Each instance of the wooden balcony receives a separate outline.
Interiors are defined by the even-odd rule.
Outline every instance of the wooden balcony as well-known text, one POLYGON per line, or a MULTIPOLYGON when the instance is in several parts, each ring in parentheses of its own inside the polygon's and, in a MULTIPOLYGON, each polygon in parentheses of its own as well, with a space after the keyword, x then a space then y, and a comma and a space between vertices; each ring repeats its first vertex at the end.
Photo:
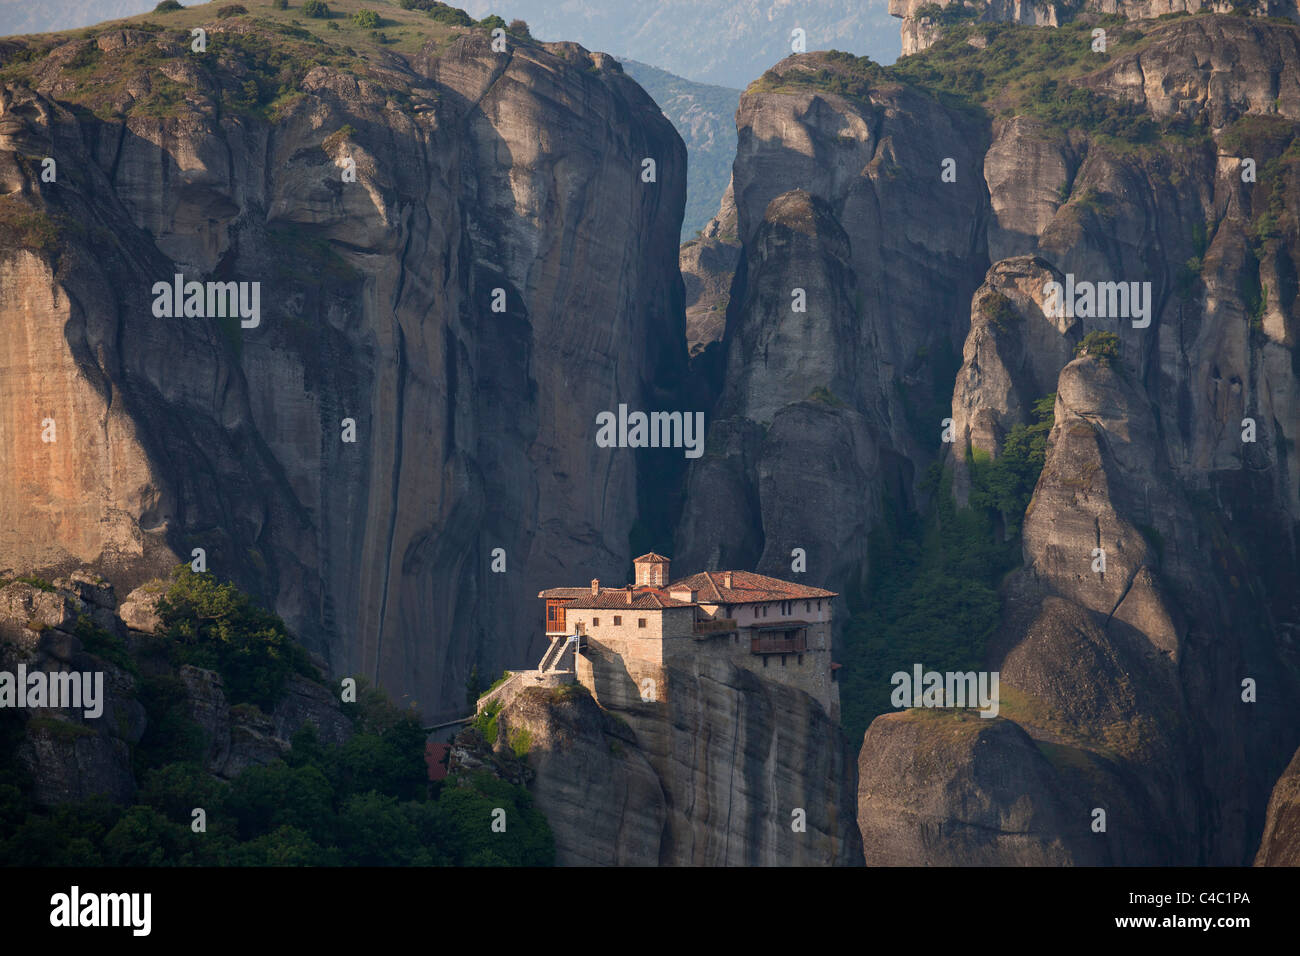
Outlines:
POLYGON ((797 631, 778 632, 783 636, 775 636, 770 633, 760 636, 751 637, 751 654, 778 654, 801 653, 806 652, 806 633, 803 629, 797 631))
POLYGON ((735 619, 716 618, 699 620, 694 623, 694 633, 702 635, 733 632, 737 630, 737 623, 735 619))

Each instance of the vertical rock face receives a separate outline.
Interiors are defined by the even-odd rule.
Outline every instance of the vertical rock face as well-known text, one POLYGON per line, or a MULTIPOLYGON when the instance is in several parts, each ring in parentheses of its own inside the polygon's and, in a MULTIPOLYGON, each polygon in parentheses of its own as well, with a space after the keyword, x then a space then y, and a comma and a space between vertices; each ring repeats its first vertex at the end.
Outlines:
MULTIPOLYGON (((1240 156, 1272 151, 1260 138, 1239 139, 1253 109, 1279 115, 1273 128, 1293 131, 1297 116, 1289 89, 1295 30, 1232 19, 1198 17, 1092 75, 1083 85, 1144 104, 1154 117, 1191 116, 1209 129, 1219 157, 1195 150, 1166 154, 1167 169, 1142 156, 1120 156, 1092 141, 1083 152, 1051 146, 1073 183, 1049 222, 1032 213, 1018 222, 1037 225, 1023 243, 1062 271, 1091 280, 1151 278, 1151 326, 1113 314, 1044 323, 1041 308, 1011 292, 1005 334, 989 328, 978 293, 953 406, 961 444, 996 454, 1002 429, 1024 399, 1005 369, 1036 365, 1022 377, 1038 395, 1056 392, 1055 423, 1023 531, 1024 566, 1004 585, 1004 621, 989 665, 1002 671, 1003 714, 1029 731, 1054 770, 1045 792, 1086 794, 1056 835, 1066 844, 1085 839, 1091 849, 1073 851, 1075 861, 1241 864, 1253 853, 1272 781, 1294 744, 1296 661, 1289 635, 1295 627, 1296 532, 1300 503, 1286 449, 1297 420, 1295 347, 1294 224, 1292 169, 1278 166, 1271 199, 1242 175, 1240 156), (1109 814, 1107 834, 1079 835, 1090 811, 1109 814), (1244 688, 1265 673, 1280 694, 1265 701, 1244 688), (1066 364, 1052 386, 1051 367, 1082 338, 1086 354, 1066 364), (1286 225, 1261 234, 1257 219, 1265 202, 1286 225), (1206 82, 1189 60, 1222 66, 1222 82, 1206 82), (1087 345, 1099 332, 1117 335, 1112 355, 1087 345), (1250 316, 1249 288, 1272 280, 1280 295, 1260 291, 1250 316), (1244 419, 1269 421, 1272 437, 1259 438, 1244 419), (1186 236, 1204 251, 1180 247, 1186 236), (1158 91, 1181 89, 1175 100, 1158 91)), ((1033 178, 1049 139, 1032 132, 1036 146, 992 147, 985 167, 996 209, 1035 208, 1033 178), (1004 163, 1013 154, 1022 165, 1012 173, 1004 163)), ((1032 262, 1013 258, 993 265, 985 288, 1005 286, 1008 275, 1033 271, 1032 262)), ((878 827, 869 801, 863 823, 869 863, 878 827)), ((994 134, 1023 141, 1027 128, 1007 122, 994 134)))
POLYGON ((557 864, 562 866, 659 865, 666 817, 666 797, 659 777, 638 747, 628 724, 602 709, 587 694, 524 687, 508 689, 499 721, 504 738, 527 742, 526 760, 532 775, 529 789, 555 835, 557 864))
POLYGON ((1011 426, 1028 420, 1034 402, 1051 392, 1058 370, 1070 360, 1083 320, 1064 315, 1048 315, 1042 308, 1044 286, 1049 282, 1064 280, 1044 259, 1020 255, 995 263, 972 299, 970 327, 963 350, 963 363, 956 380, 952 407, 953 451, 955 470, 954 493, 964 504, 969 487, 968 456, 975 450, 995 458, 1011 426))
POLYGON ((729 182, 718 212, 696 238, 683 243, 678 257, 684 284, 687 345, 692 357, 704 351, 710 344, 721 340, 725 329, 725 319, 739 251, 738 226, 732 186, 729 182))
POLYGON ((940 370, 957 347, 959 322, 987 264, 983 232, 971 226, 987 219, 987 197, 976 174, 984 134, 972 120, 904 87, 874 88, 858 97, 828 93, 817 86, 818 70, 843 74, 845 61, 836 54, 813 54, 785 59, 744 95, 738 113, 739 145, 733 185, 742 255, 731 293, 720 365, 724 367, 704 458, 691 467, 674 553, 687 568, 752 567, 761 573, 788 575, 793 548, 806 549, 808 577, 843 593, 865 572, 866 540, 885 488, 907 497, 927 455, 919 431, 939 427, 940 370), (928 175, 947 156, 960 172, 941 197, 929 184, 928 175))
POLYGON ((1294 757, 1274 787, 1269 803, 1262 840, 1254 862, 1255 866, 1300 866, 1300 755, 1294 757))
POLYGON ((1085 838, 1086 829, 1070 826, 1070 816, 1076 812, 1077 797, 1061 789, 1050 763, 1028 735, 1013 722, 958 713, 911 711, 877 718, 864 739, 859 787, 859 822, 869 850, 867 864, 878 866, 1063 866, 1102 862, 1085 838), (921 781, 938 777, 950 784, 944 787, 917 786, 921 781))
POLYGON ((206 746, 202 761, 204 768, 213 775, 232 780, 248 767, 268 764, 289 752, 293 735, 302 727, 310 725, 323 743, 334 746, 344 743, 352 735, 352 727, 327 688, 296 675, 290 677, 284 698, 268 714, 256 709, 231 707, 225 694, 221 677, 215 672, 185 664, 178 670, 178 679, 184 689, 188 714, 203 732, 206 746))
POLYGON ((862 847, 855 816, 853 759, 840 730, 811 696, 734 666, 725 660, 703 659, 695 670, 666 667, 656 702, 602 694, 599 706, 581 686, 554 691, 512 687, 499 717, 502 741, 517 740, 520 729, 528 731, 528 764, 536 774, 530 789, 556 835, 557 861, 563 864, 782 866, 862 865, 862 847))
POLYGON ((116 602, 112 586, 98 576, 78 573, 36 586, 22 581, 0 581, 0 669, 23 700, 6 700, 0 711, 0 721, 23 729, 15 751, 16 765, 30 775, 33 801, 48 806, 100 796, 119 802, 130 801, 137 786, 131 768, 132 747, 141 740, 146 722, 144 709, 136 699, 136 676, 87 650, 74 632, 82 622, 99 627, 118 637, 125 629, 114 613, 116 602), (26 707, 28 686, 18 684, 18 675, 24 672, 29 676, 39 673, 52 689, 57 681, 83 680, 83 690, 97 697, 97 708, 78 692, 75 698, 86 706, 54 707, 53 689, 37 710, 26 707), (101 682, 96 692, 95 674, 101 682))
POLYGON ((1035 403, 1056 394, 1045 463, 1023 521, 1022 565, 1002 583, 1002 619, 988 649, 987 669, 1001 671, 1003 708, 997 721, 945 722, 920 714, 876 718, 859 758, 859 814, 867 863, 1243 864, 1255 853, 1270 789, 1295 746, 1298 487, 1291 449, 1300 409, 1296 396, 1296 166, 1284 154, 1297 135, 1295 27, 1245 18, 1207 16, 1142 27, 1138 42, 1070 82, 1170 129, 1165 138, 1127 147, 1080 117, 1065 123, 1014 113, 981 122, 928 99, 879 68, 830 53, 783 62, 745 94, 734 190, 742 248, 722 343, 723 363, 706 456, 691 467, 675 553, 689 564, 783 567, 800 534, 833 554, 817 573, 840 592, 865 572, 865 537, 883 493, 913 504, 918 477, 940 449, 940 419, 951 416, 954 447, 943 452, 964 502, 974 452, 996 459, 1011 428, 1031 423, 1035 403), (1085 307, 1055 312, 1046 301, 1048 284, 1123 282, 1085 307), (954 373, 928 365, 946 342, 961 355, 952 394, 929 407, 924 390, 954 373), (808 314, 791 307, 795 287, 808 291, 808 314), (955 182, 940 178, 944 158, 955 159, 955 182), (1263 699, 1259 674, 1277 691, 1263 699))
POLYGON ((410 57, 375 51, 349 58, 320 42, 304 51, 298 93, 272 111, 238 100, 266 67, 258 52, 266 42, 292 47, 301 37, 266 22, 236 18, 212 24, 209 59, 199 60, 166 35, 132 30, 60 46, 0 93, 0 177, 6 221, 20 225, 0 256, 0 439, 6 450, 0 493, 0 551, 17 571, 90 563, 128 589, 202 546, 210 568, 262 596, 341 674, 365 674, 435 717, 460 711, 466 677, 538 653, 532 595, 553 579, 619 571, 626 565, 639 477, 631 452, 596 448, 593 420, 602 409, 659 407, 684 369, 681 280, 674 265, 686 162, 680 139, 650 99, 608 58, 571 45, 512 41, 509 53, 493 53, 485 32, 447 33, 410 57), (154 283, 196 279, 260 283, 260 325, 153 314, 154 283), (57 157, 58 187, 41 183, 32 157, 57 157), (504 549, 505 574, 488 573, 495 549, 504 549), (64 67, 72 60, 93 72, 74 80, 64 67), (644 159, 656 163, 654 183, 641 180, 644 159), (94 95, 98 116, 71 106, 94 95), (57 427, 57 441, 42 441, 43 419, 57 427), (167 105, 173 86, 182 90, 184 108, 167 105))
POLYGON ((1015 116, 994 121, 992 142, 984 158, 983 176, 987 185, 993 214, 988 239, 990 259, 994 261, 1037 250, 1038 237, 1047 228, 1066 199, 1062 192, 1067 191, 1079 164, 1079 159, 1067 135, 1051 129, 1041 122, 1027 117, 1015 116))

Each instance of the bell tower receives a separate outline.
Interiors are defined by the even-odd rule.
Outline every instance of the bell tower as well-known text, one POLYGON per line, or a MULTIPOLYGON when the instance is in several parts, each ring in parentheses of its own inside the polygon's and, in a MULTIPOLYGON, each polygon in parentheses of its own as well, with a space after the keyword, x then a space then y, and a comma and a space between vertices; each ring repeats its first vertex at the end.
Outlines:
POLYGON ((651 552, 634 559, 635 577, 635 586, 664 587, 669 583, 670 562, 668 558, 658 554, 651 552))

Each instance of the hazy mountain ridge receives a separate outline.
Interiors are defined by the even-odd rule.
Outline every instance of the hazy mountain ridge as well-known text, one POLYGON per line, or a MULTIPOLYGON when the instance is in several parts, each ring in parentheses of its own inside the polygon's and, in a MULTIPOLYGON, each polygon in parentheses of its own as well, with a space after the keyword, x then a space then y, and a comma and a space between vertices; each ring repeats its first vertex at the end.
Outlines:
POLYGON ((791 53, 791 31, 797 27, 806 31, 808 50, 838 48, 868 55, 881 62, 892 62, 900 52, 896 26, 883 0, 825 0, 803 5, 786 0, 666 0, 652 4, 628 0, 469 0, 464 9, 477 18, 495 12, 506 18, 523 17, 539 38, 574 40, 593 50, 616 51, 697 82, 742 89, 773 63, 791 53))
POLYGON ((35 2, 28 0, 0 0, 0 35, 9 35, 47 32, 88 26, 115 18, 131 16, 151 10, 157 4, 148 0, 42 0, 35 2))
POLYGON ((630 59, 620 59, 625 71, 642 86, 660 106, 684 140, 688 154, 687 202, 683 219, 682 235, 684 239, 703 229, 717 210, 730 179, 736 144, 735 113, 741 94, 741 90, 695 83, 649 65, 630 59))

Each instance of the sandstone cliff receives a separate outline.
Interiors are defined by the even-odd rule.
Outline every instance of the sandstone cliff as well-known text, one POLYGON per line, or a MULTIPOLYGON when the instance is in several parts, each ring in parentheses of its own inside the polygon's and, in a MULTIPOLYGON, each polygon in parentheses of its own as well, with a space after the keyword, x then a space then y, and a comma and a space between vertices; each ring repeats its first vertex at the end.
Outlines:
POLYGON ((268 601, 338 675, 365 675, 435 717, 461 711, 466 677, 540 654, 535 592, 557 581, 623 571, 640 481, 632 451, 595 447, 594 414, 617 406, 668 407, 684 364, 681 281, 675 264, 685 165, 682 142, 655 105, 606 55, 511 36, 508 53, 492 52, 486 30, 440 26, 416 11, 385 12, 409 31, 392 47, 269 10, 219 20, 203 8, 96 30, 87 38, 48 37, 5 43, 0 79, 0 212, 7 226, 0 262, 0 319, 8 333, 0 350, 0 562, 20 573, 92 566, 126 590, 203 547, 209 567, 268 601), (188 279, 260 282, 261 324, 152 315, 152 285, 179 273, 188 279), (208 29, 207 52, 189 49, 189 26, 208 29), (57 182, 41 180, 45 156, 57 161, 57 182), (643 159, 656 162, 655 182, 642 182, 643 159), (56 441, 42 440, 45 420, 54 420, 56 441), (501 548, 505 571, 489 571, 501 548))
POLYGON ((685 286, 685 313, 687 346, 692 357, 700 355, 710 344, 722 340, 730 294, 740 248, 737 233, 738 226, 732 186, 729 182, 716 215, 707 223, 698 236, 683 243, 679 255, 679 265, 685 286))
POLYGON ((1300 866, 1300 756, 1296 756, 1289 764, 1274 788, 1270 800, 1262 840, 1254 861, 1255 866, 1300 866))
POLYGON ((867 863, 1244 863, 1256 852, 1270 790, 1295 746, 1297 525, 1300 497, 1290 451, 1297 427, 1295 171, 1297 28, 1243 17, 1207 16, 1133 25, 1107 54, 1065 76, 1019 76, 970 42, 886 70, 836 53, 790 58, 745 93, 734 186, 742 248, 728 316, 707 456, 692 467, 676 545, 679 560, 711 566, 749 563, 788 574, 790 550, 809 540, 809 570, 843 592, 868 573, 865 533, 878 525, 882 497, 919 511, 926 502, 920 476, 936 458, 954 471, 956 497, 964 502, 972 457, 997 458, 1012 427, 1030 423, 1033 406, 1055 393, 1045 464, 1022 522, 1021 567, 1001 583, 1001 620, 987 649, 986 667, 1002 672, 1002 715, 995 721, 879 716, 865 739, 859 766, 859 814, 867 863), (1149 282, 1149 325, 1137 314, 1054 314, 1044 307, 1044 285, 1068 278, 1149 282), (794 288, 808 290, 808 314, 791 309, 794 288), (926 393, 956 379, 951 395, 930 403, 926 393), (943 417, 952 417, 953 445, 940 442, 943 417), (950 78, 983 73, 983 89, 950 78), (1105 572, 1093 571, 1094 549, 1105 550, 1105 572), (1095 810, 1107 812, 1107 830, 1093 830, 1095 810), (952 182, 941 178, 943 160, 954 159, 952 182))
POLYGON ((552 826, 560 865, 688 865, 767 866, 862 865, 862 848, 855 817, 853 759, 846 741, 815 700, 808 695, 719 660, 706 660, 696 669, 666 668, 657 701, 642 701, 633 682, 601 690, 599 704, 580 684, 550 690, 521 683, 508 688, 498 719, 496 750, 507 754, 512 745, 525 755, 533 798, 552 826))
MULTIPOLYGON (((1003 715, 1025 728, 1038 746, 1015 757, 973 753, 986 772, 1050 773, 1026 794, 1054 809, 1067 794, 1068 813, 1037 825, 1076 863, 1244 863, 1254 850, 1271 784, 1294 740, 1296 661, 1286 634, 1294 628, 1295 532, 1300 502, 1286 451, 1297 424, 1295 344, 1292 225, 1258 230, 1261 204, 1294 224, 1292 172, 1283 164, 1264 190, 1243 181, 1241 156, 1275 155, 1257 135, 1251 113, 1271 115, 1271 129, 1295 132, 1295 30, 1232 18, 1200 18, 1153 32, 1149 46, 1121 55, 1080 85, 1142 105, 1155 119, 1189 118, 1206 129, 1213 146, 1136 155, 1015 120, 998 122, 984 168, 997 223, 992 253, 1037 252, 995 263, 976 298, 953 406, 958 461, 975 448, 995 456, 1010 423, 1026 420, 1026 401, 1054 391, 1056 404, 1046 463, 1024 518, 1023 567, 1003 585, 1004 619, 987 665, 1002 672, 1003 715), (1045 315, 1041 289, 1059 272, 1087 277, 1151 276, 1153 320, 1147 329, 1125 316, 1065 318, 1045 315), (1222 86, 1191 81, 1172 102, 1156 89, 1144 97, 1137 69, 1171 89, 1183 83, 1189 54, 1212 64, 1230 58, 1222 86), (1085 347, 1100 332, 1117 335, 1114 354, 1096 354, 1085 347), (1271 438, 1245 438, 1246 417, 1270 422, 1271 438), (1262 673, 1278 693, 1256 698, 1244 688, 1262 673), (1002 295, 1005 314, 990 322, 987 302, 1002 295), (1104 833, 1089 827, 1098 808, 1109 815, 1104 833), (1081 340, 1086 354, 1064 364, 1081 340)), ((863 786, 862 819, 869 862, 903 862, 909 858, 895 831, 919 832, 882 822, 883 804, 863 786)), ((1009 862, 1021 851, 989 844, 982 859, 1009 862)), ((936 815, 968 819, 960 804, 946 799, 936 815)), ((863 754, 863 781, 880 779, 873 762, 869 744, 863 754)), ((946 768, 940 780, 967 779, 968 771, 946 768)), ((1017 829, 1006 815, 999 822, 1004 841, 1017 829)))
POLYGON ((938 157, 953 155, 962 170, 976 169, 986 134, 968 117, 946 109, 918 91, 896 85, 872 89, 861 98, 817 91, 817 72, 840 61, 817 55, 786 59, 744 94, 738 114, 739 147, 733 182, 738 235, 743 246, 729 304, 706 455, 690 469, 674 557, 685 568, 753 567, 761 573, 790 577, 792 549, 806 550, 808 579, 844 593, 865 575, 867 535, 879 508, 879 488, 911 486, 929 453, 913 426, 933 414, 951 379, 941 364, 958 340, 960 317, 988 262, 984 234, 972 226, 988 218, 986 194, 976 176, 960 176, 948 193, 939 193, 916 171, 937 168, 938 157))

